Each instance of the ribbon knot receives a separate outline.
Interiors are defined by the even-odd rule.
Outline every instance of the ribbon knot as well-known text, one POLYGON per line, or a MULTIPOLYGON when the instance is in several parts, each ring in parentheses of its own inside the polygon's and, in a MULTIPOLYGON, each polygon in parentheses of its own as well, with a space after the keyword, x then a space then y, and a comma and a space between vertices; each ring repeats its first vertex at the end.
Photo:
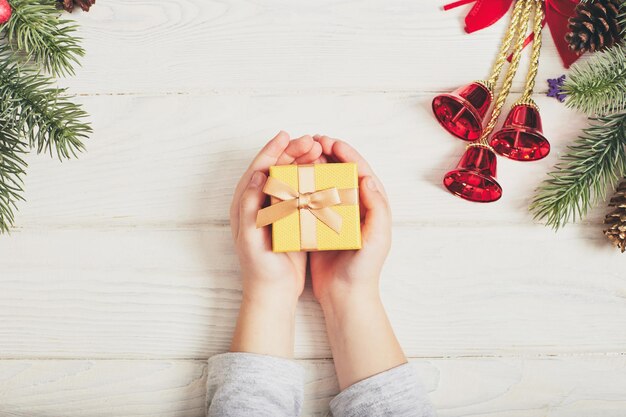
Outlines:
POLYGON ((309 208, 311 201, 310 193, 303 193, 305 194, 300 194, 298 198, 298 209, 309 208))
POLYGON ((280 202, 269 206, 259 211, 257 215, 256 224, 258 228, 266 226, 275 222, 299 210, 306 210, 310 212, 319 220, 337 233, 341 230, 342 219, 341 215, 331 209, 330 207, 344 203, 337 188, 331 188, 318 191, 301 193, 293 189, 285 183, 272 177, 269 177, 263 190, 264 193, 280 200, 280 202))

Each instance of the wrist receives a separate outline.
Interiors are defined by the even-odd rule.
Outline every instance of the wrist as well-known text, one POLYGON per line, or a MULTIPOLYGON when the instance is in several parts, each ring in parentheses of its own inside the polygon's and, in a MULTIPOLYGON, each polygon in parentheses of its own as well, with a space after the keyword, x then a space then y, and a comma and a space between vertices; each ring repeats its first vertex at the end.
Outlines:
POLYGON ((362 297, 352 296, 322 304, 325 318, 328 337, 335 365, 337 376, 341 390, 359 381, 402 364, 406 362, 406 358, 397 340, 389 321, 380 297, 376 294, 362 297))
POLYGON ((386 316, 385 310, 378 292, 370 291, 361 293, 354 292, 349 295, 342 296, 336 293, 320 302, 326 323, 327 331, 334 333, 340 333, 348 326, 352 323, 359 322, 367 322, 375 320, 379 317, 386 316))
POLYGON ((244 310, 253 312, 257 314, 282 321, 295 317, 298 298, 293 296, 291 293, 276 291, 249 292, 243 291, 242 300, 240 310, 244 310))
POLYGON ((340 285, 342 284, 326 289, 318 294, 318 300, 322 308, 326 312, 330 312, 336 310, 356 309, 364 305, 381 305, 380 292, 377 285, 340 285))
POLYGON ((243 275, 243 301, 258 303, 265 303, 266 305, 277 304, 287 304, 290 306, 295 306, 302 291, 304 278, 300 279, 293 277, 278 276, 270 278, 261 274, 254 275, 245 273, 243 275))
POLYGON ((295 330, 296 302, 282 299, 278 296, 272 297, 260 297, 256 293, 254 297, 250 297, 244 294, 240 309, 234 336, 229 350, 236 352, 247 352, 289 358, 293 357, 295 330))

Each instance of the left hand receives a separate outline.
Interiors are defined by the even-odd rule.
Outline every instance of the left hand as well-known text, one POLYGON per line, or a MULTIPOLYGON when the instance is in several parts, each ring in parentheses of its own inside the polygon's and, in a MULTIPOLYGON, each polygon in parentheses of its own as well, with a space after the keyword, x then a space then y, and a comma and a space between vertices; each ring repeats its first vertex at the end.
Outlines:
POLYGON ((321 145, 310 136, 304 136, 291 141, 287 133, 281 132, 268 142, 256 157, 241 178, 235 190, 230 211, 231 230, 240 262, 243 282, 243 300, 277 300, 277 302, 295 305, 304 288, 307 256, 305 252, 279 253, 272 252, 270 227, 256 229, 256 213, 263 207, 266 197, 262 190, 267 178, 269 167, 273 165, 285 165, 293 163, 305 164, 317 161, 322 153, 321 145))
POLYGON ((243 287, 243 297, 230 350, 236 352, 246 352, 284 357, 293 357, 295 333, 295 313, 297 301, 303 290, 306 270, 306 253, 273 253, 269 227, 257 229, 256 224, 257 212, 263 207, 266 197, 262 190, 267 178, 269 167, 273 165, 284 165, 294 163, 310 163, 318 160, 321 154, 321 146, 308 135, 291 141, 287 133, 281 131, 277 136, 270 140, 260 152, 243 175, 235 191, 230 212, 231 228, 236 250, 240 261, 243 287))

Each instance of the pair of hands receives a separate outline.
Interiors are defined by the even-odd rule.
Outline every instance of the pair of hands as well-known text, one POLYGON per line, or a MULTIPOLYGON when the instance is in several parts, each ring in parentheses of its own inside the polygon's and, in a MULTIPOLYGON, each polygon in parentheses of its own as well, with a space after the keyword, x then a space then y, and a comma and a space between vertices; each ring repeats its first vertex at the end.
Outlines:
POLYGON ((342 390, 358 381, 405 363, 406 359, 389 321, 379 295, 379 276, 391 244, 391 217, 387 197, 382 185, 365 160, 352 148, 344 142, 324 136, 305 136, 292 140, 285 132, 281 132, 261 150, 239 182, 235 192, 231 209, 231 225, 237 253, 240 260, 243 282, 243 297, 230 351, 261 354, 292 358, 295 338, 295 314, 297 301, 303 290, 308 259, 310 263, 313 292, 323 309, 329 344, 332 352, 339 386, 342 390), (361 213, 362 249, 357 251, 335 251, 280 253, 272 252, 270 231, 268 227, 256 229, 256 216, 266 200, 263 190, 270 165, 322 163, 326 162, 353 162, 357 164, 360 179, 359 186, 361 213))
POLYGON ((256 229, 256 216, 266 200, 266 195, 262 192, 270 165, 325 163, 330 162, 354 162, 358 166, 362 225, 362 249, 357 251, 327 251, 310 253, 310 266, 314 296, 324 306, 352 297, 366 298, 377 297, 380 272, 389 250, 391 241, 391 215, 386 194, 381 183, 363 157, 345 142, 325 136, 305 136, 291 140, 288 134, 282 131, 269 141, 255 158, 237 185, 230 210, 231 228, 242 270, 244 302, 267 304, 277 302, 295 306, 304 288, 307 259, 306 252, 272 253, 270 227, 256 229))

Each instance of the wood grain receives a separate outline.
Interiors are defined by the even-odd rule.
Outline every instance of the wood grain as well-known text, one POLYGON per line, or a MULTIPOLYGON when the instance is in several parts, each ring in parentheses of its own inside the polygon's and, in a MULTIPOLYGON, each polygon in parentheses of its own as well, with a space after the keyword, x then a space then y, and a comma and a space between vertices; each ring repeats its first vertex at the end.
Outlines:
MULTIPOLYGON (((246 95, 254 93, 341 91, 447 91, 472 80, 487 78, 507 22, 506 18, 486 30, 470 35, 463 33, 463 20, 469 6, 445 13, 441 8, 447 1, 397 1, 392 4, 383 0, 363 2, 356 0, 337 2, 330 0, 311 2, 276 0, 182 0, 167 2, 152 0, 137 2, 110 0, 87 12, 72 15, 79 21, 87 53, 77 77, 63 82, 76 92, 92 94, 236 92, 246 95)), ((544 79, 564 73, 549 34, 545 39, 538 88, 545 89, 544 79)), ((514 88, 520 90, 524 76, 520 74, 514 88)), ((527 68, 528 48, 521 68, 527 68)))
MULTIPOLYGON (((529 359, 517 358, 412 360, 438 412, 441 417, 472 416, 535 417, 539 415, 547 417, 622 417, 626 401, 626 358, 618 356, 574 357, 529 359)), ((204 417, 205 401, 206 365, 204 361, 142 361, 45 360, 41 361, 0 361, 0 415, 4 417, 44 417, 60 415, 71 417, 89 416, 102 417, 139 417, 147 415, 161 417, 204 417)), ((326 416, 329 401, 338 391, 332 364, 329 360, 300 361, 306 369, 304 416, 321 417, 326 416)))
MULTIPOLYGON (((554 147, 550 157, 528 165, 499 159, 498 178, 505 191, 500 203, 478 206, 451 197, 441 187, 441 177, 457 163, 465 145, 439 128, 430 111, 432 95, 487 76, 507 20, 478 33, 465 35, 462 20, 469 6, 443 13, 443 1, 360 1, 214 0, 138 1, 106 0, 87 13, 75 12, 87 54, 76 77, 60 80, 90 112, 95 131, 80 159, 61 163, 48 157, 31 155, 25 203, 21 204, 14 233, 0 238, 0 417, 141 417, 202 417, 205 412, 206 358, 227 349, 241 298, 238 266, 230 240, 227 211, 232 190, 244 168, 263 143, 282 128, 293 134, 321 133, 345 139, 365 155, 386 185, 394 212, 394 246, 384 272, 382 294, 395 329, 442 417, 623 417, 626 413, 626 282, 622 259, 599 233, 603 204, 583 223, 555 233, 534 222, 526 209, 535 188, 586 123, 585 117, 538 93, 545 133, 554 147)), ((337 388, 320 309, 307 287, 298 308, 296 354, 307 370, 305 417, 323 417, 337 388)), ((545 92, 545 80, 564 73, 550 37, 546 36, 536 91, 545 92)), ((521 90, 521 73, 512 89, 521 90)))
MULTIPOLYGON (((527 209, 535 188, 544 179, 559 155, 587 122, 554 100, 541 97, 537 99, 542 108, 546 135, 552 140, 553 151, 549 158, 526 164, 500 158, 498 178, 504 189, 504 196, 499 202, 488 205, 472 204, 451 196, 441 184, 444 174, 455 167, 464 150, 465 143, 451 136, 438 125, 430 109, 433 93, 415 94, 379 94, 248 97, 244 96, 122 96, 92 97, 81 99, 94 115, 95 135, 87 142, 88 150, 80 159, 60 163, 44 156, 32 156, 26 184, 27 203, 21 204, 17 222, 18 227, 33 228, 70 225, 74 227, 155 225, 168 227, 207 224, 224 224, 227 220, 232 190, 251 159, 262 145, 280 129, 285 129, 295 135, 322 133, 345 139, 365 155, 384 182, 389 193, 396 223, 463 225, 469 223, 529 225, 533 220, 527 209)), ((603 215, 604 207, 600 207, 597 214, 587 220, 593 222, 603 215)))
POLYGON ((104 417, 137 417, 141 416, 170 417, 204 417, 206 406, 206 363, 202 361, 105 361, 75 360, 59 361, 40 360, 36 361, 0 361, 0 417, 47 417, 56 416, 79 417, 83 416, 104 417))
MULTIPOLYGON (((0 354, 5 358, 203 358, 227 349, 241 298, 237 261, 230 242, 230 232, 225 226, 184 230, 141 228, 20 231, 0 241, 0 263, 3 267, 0 283, 0 354)), ((626 350, 626 281, 621 273, 622 261, 595 228, 572 228, 559 234, 558 251, 551 232, 542 227, 487 227, 405 226, 394 229, 394 248, 385 268, 382 291, 394 327, 409 356, 420 357, 621 352, 626 350)), ((298 310, 296 353, 299 358, 330 358, 321 311, 307 288, 298 310)))

